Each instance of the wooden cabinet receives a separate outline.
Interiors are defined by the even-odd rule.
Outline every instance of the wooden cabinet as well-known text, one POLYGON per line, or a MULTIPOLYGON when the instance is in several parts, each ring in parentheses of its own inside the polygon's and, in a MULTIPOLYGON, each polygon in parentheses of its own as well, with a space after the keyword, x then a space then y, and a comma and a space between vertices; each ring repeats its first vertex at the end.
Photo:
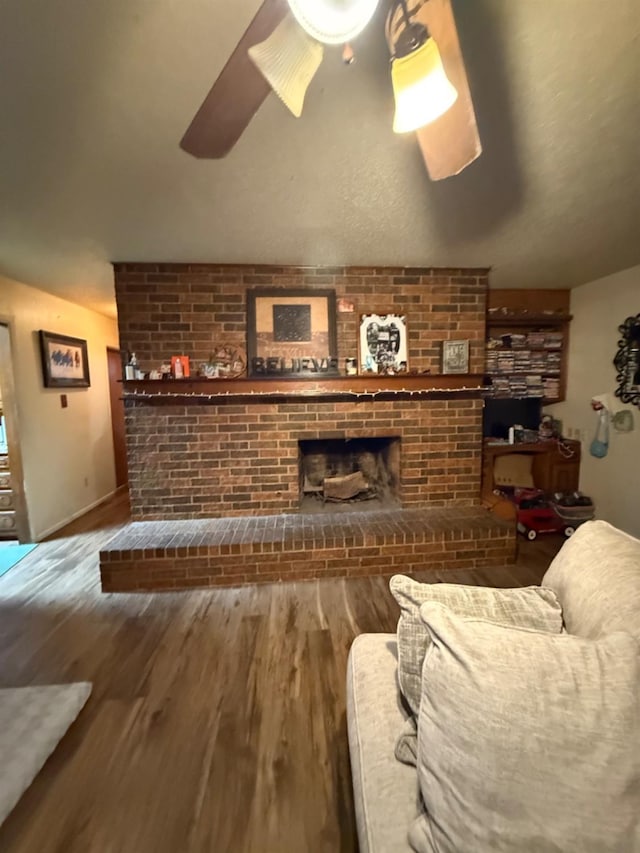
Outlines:
POLYGON ((525 290, 489 290, 488 301, 485 371, 492 381, 491 396, 505 398, 542 397, 544 403, 560 402, 565 399, 570 314, 569 313, 569 291, 525 290))
POLYGON ((509 454, 525 454, 531 456, 531 471, 534 486, 548 493, 577 491, 579 486, 581 451, 580 442, 571 440, 555 440, 516 444, 500 443, 485 440, 483 451, 482 500, 489 503, 495 487, 494 478, 494 464, 497 457, 509 454))
POLYGON ((539 443, 547 446, 544 452, 536 453, 533 460, 532 471, 535 486, 549 493, 558 492, 571 492, 578 491, 581 454, 581 446, 579 441, 556 441, 539 443))

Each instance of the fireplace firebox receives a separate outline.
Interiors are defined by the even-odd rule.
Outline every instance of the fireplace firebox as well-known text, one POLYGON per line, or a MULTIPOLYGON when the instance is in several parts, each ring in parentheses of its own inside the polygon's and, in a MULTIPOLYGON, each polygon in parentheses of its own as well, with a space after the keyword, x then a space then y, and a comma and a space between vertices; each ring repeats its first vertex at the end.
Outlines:
POLYGON ((300 466, 300 509, 304 512, 333 512, 347 510, 361 511, 397 507, 401 505, 399 490, 400 478, 400 452, 401 442, 399 436, 380 437, 336 438, 302 440, 298 441, 300 466))

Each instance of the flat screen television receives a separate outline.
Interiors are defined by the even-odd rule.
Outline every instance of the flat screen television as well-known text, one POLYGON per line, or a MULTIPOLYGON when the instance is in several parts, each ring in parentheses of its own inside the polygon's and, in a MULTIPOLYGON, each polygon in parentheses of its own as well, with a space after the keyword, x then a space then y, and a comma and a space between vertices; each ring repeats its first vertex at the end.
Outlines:
POLYGON ((483 437, 488 438, 497 438, 504 439, 508 438, 509 427, 519 423, 524 429, 538 430, 542 415, 542 397, 538 397, 507 399, 497 398, 485 398, 483 413, 483 437))

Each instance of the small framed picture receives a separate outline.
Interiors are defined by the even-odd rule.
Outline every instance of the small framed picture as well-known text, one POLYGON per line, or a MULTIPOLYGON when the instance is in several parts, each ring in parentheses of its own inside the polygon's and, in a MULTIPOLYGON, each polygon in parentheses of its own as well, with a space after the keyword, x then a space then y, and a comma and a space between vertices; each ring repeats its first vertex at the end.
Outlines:
POLYGON ((44 386, 48 388, 85 387, 90 387, 90 379, 86 340, 41 330, 39 334, 44 386))
POLYGON ((189 357, 185 355, 175 355, 171 357, 171 372, 175 379, 189 378, 190 374, 190 364, 189 357))
POLYGON ((407 321, 406 314, 380 313, 360 314, 358 347, 359 355, 359 373, 364 374, 370 373, 389 374, 403 373, 408 371, 408 342, 407 321))
POLYGON ((337 311, 340 313, 355 313, 355 304, 353 301, 346 298, 338 298, 337 301, 337 311))
POLYGON ((465 374, 469 372, 469 340, 448 340, 443 342, 442 347, 442 374, 465 374))

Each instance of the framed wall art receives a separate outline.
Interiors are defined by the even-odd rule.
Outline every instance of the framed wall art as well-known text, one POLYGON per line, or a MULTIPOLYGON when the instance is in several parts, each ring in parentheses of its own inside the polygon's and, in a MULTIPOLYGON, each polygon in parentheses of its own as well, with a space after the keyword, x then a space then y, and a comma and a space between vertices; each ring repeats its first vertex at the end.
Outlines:
POLYGON ((258 288, 247 291, 247 342, 248 376, 292 377, 298 378, 338 374, 335 291, 326 289, 304 288, 291 289, 258 288))
POLYGON ((469 372, 469 340, 448 340, 443 342, 442 347, 442 374, 465 374, 469 372))
POLYGON ((621 337, 618 341, 618 349, 614 359, 614 363, 618 385, 614 394, 624 403, 629 403, 640 406, 640 314, 628 317, 618 328, 621 337))
POLYGON ((75 338, 41 330, 39 334, 44 386, 57 388, 80 387, 90 387, 90 379, 86 340, 75 338))
POLYGON ((363 374, 371 373, 390 374, 406 372, 408 368, 408 335, 406 314, 381 313, 361 313, 359 319, 358 356, 359 372, 363 374))

